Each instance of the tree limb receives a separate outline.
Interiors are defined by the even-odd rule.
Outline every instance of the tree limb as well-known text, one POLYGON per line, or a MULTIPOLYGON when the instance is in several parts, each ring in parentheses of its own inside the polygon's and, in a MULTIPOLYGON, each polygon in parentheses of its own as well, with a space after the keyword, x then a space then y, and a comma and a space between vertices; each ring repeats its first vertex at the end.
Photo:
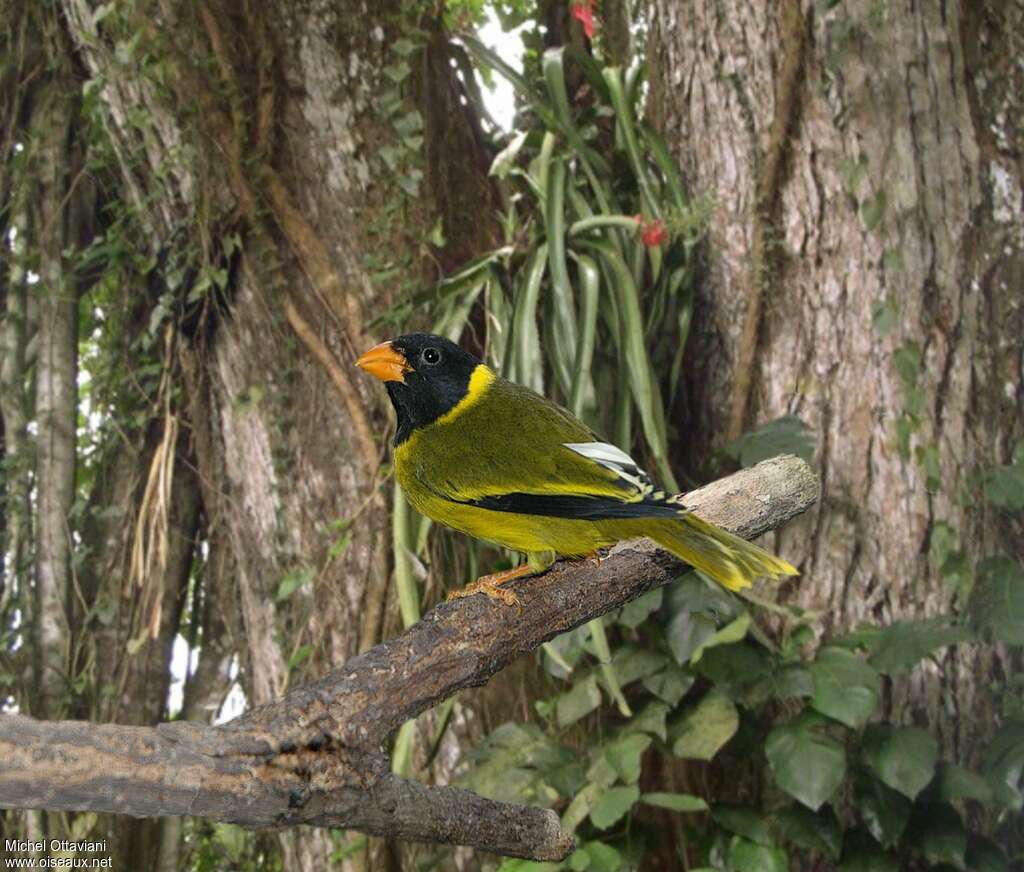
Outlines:
MULTIPOLYGON (((429 787, 394 776, 380 745, 396 727, 464 687, 481 685, 520 655, 679 576, 685 565, 644 539, 619 544, 602 562, 560 563, 544 575, 512 585, 523 603, 523 614, 479 596, 439 605, 403 634, 353 658, 327 676, 215 728, 180 721, 147 728, 72 722, 42 722, 18 715, 0 716, 0 807, 104 811, 146 816, 193 815, 260 828, 302 824, 351 828, 391 838, 468 845, 498 854, 544 860, 560 859, 572 850, 572 836, 562 831, 554 811, 498 803, 452 787, 429 787)), ((748 539, 777 527, 814 504, 820 487, 810 468, 796 457, 779 457, 727 477, 690 494, 683 500, 702 516, 748 539)))

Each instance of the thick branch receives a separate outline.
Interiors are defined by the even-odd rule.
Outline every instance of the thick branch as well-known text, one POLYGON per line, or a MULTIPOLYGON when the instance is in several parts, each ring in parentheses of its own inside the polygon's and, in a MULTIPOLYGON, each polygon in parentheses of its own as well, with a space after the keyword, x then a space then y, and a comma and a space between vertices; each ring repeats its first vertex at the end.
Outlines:
MULTIPOLYGON (((619 544, 603 562, 561 563, 543 576, 515 584, 524 615, 480 596, 438 606, 404 634, 354 658, 324 678, 216 728, 178 722, 148 729, 72 722, 43 723, 19 716, 0 717, 0 807, 109 811, 140 815, 194 815, 259 827, 306 824, 353 828, 393 838, 469 845, 500 854, 558 860, 571 850, 572 837, 561 831, 555 812, 493 802, 465 791, 419 785, 393 776, 379 746, 395 727, 462 688, 482 684, 521 654, 678 576, 685 566, 644 540, 619 544)), ((810 469, 797 458, 782 456, 688 494, 685 501, 704 517, 748 538, 777 527, 815 503, 819 484, 810 469)))

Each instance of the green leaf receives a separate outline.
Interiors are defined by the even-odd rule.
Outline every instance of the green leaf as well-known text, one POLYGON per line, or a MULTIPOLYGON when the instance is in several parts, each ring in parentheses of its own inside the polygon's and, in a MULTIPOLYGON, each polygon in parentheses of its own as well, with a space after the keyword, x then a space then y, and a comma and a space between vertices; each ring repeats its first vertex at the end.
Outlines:
POLYGON ((844 748, 832 739, 802 727, 789 725, 774 729, 767 737, 765 748, 767 757, 776 780, 782 789, 812 810, 817 811, 842 783, 846 772, 846 757, 844 748))
POLYGON ((1009 865, 1003 849, 987 838, 970 833, 967 840, 966 862, 967 868, 975 872, 1009 872, 1009 865))
POLYGON ((986 803, 990 803, 993 799, 993 790, 987 781, 979 775, 955 764, 942 763, 940 767, 939 778, 939 796, 945 800, 971 799, 986 803))
POLYGON ((617 619, 618 623, 630 629, 634 629, 641 625, 647 618, 662 606, 664 592, 662 587, 658 587, 640 597, 626 604, 620 612, 617 619))
POLYGON ((861 207, 861 214, 866 230, 870 232, 874 230, 881 222, 884 217, 887 207, 887 195, 885 189, 879 189, 875 194, 864 202, 861 207))
POLYGON ((708 804, 703 798, 689 794, 658 792, 641 794, 640 801, 646 804, 679 812, 701 812, 709 810, 708 804))
POLYGON ((715 635, 716 625, 713 615, 703 612, 682 611, 673 617, 666 628, 667 642, 675 660, 681 665, 687 663, 694 652, 715 635))
POLYGON ((933 864, 948 863, 959 869, 963 869, 967 843, 966 833, 959 815, 951 806, 943 803, 916 805, 904 841, 916 848, 933 864))
POLYGON ((529 724, 506 723, 493 730, 469 756, 473 764, 458 781, 460 786, 470 789, 490 799, 506 802, 544 806, 551 806, 560 796, 575 790, 581 782, 582 773, 577 770, 575 777, 567 777, 566 769, 576 764, 578 755, 556 744, 535 725, 529 724), (559 782, 559 778, 568 783, 563 784, 564 792, 556 790, 553 785, 559 782))
POLYGON ((911 804, 905 797, 866 772, 859 772, 854 783, 854 799, 863 820, 874 838, 885 847, 892 847, 896 845, 904 832, 910 816, 911 804))
POLYGON ((814 695, 814 684, 812 675, 809 669, 801 665, 792 664, 784 667, 776 672, 773 679, 775 696, 779 698, 790 698, 795 697, 808 698, 814 695))
POLYGON ((737 836, 730 841, 729 850, 729 860, 731 868, 737 870, 757 870, 757 872, 788 872, 789 868, 785 853, 780 849, 757 844, 741 837, 737 836))
POLYGON ((839 858, 843 840, 843 836, 832 808, 827 806, 819 812, 815 813, 800 805, 794 805, 776 814, 774 821, 775 830, 786 840, 804 850, 826 854, 834 860, 839 858))
POLYGON ((872 322, 875 329, 883 339, 892 333, 898 323, 898 310, 892 298, 886 298, 885 300, 877 302, 872 306, 872 322))
POLYGON ((983 482, 983 490, 986 498, 995 506, 1012 511, 1024 511, 1024 464, 1016 463, 1012 465, 995 467, 986 472, 983 482))
POLYGON ((864 735, 861 752, 864 763, 882 782, 913 800, 933 778, 938 757, 938 746, 934 738, 924 730, 914 727, 897 727, 883 724, 869 726, 864 735))
POLYGON ((880 679, 874 669, 851 651, 836 647, 827 647, 820 652, 810 667, 814 683, 814 693, 810 704, 816 710, 855 729, 866 723, 877 707, 880 696, 880 679))
POLYGON ((308 567, 301 567, 287 573, 282 579, 279 584, 275 596, 275 602, 282 602, 291 596, 301 587, 311 582, 314 576, 314 571, 308 567))
POLYGON ((908 669, 936 649, 972 639, 972 633, 968 628, 958 625, 954 617, 944 616, 925 620, 896 622, 882 629, 877 639, 875 651, 869 661, 874 668, 883 673, 892 674, 908 669))
POLYGON ((614 667, 622 687, 659 672, 669 661, 667 657, 656 651, 627 644, 617 648, 611 662, 614 667))
POLYGON ((497 872, 556 872, 561 866, 555 863, 520 859, 504 859, 497 872))
POLYGON ((753 808, 726 804, 716 804, 711 811, 712 818, 722 828, 732 833, 758 844, 766 846, 774 846, 775 842, 769 827, 761 814, 753 808))
POLYGON ((1024 808, 1024 741, 1024 721, 1010 720, 1000 729, 989 743, 984 756, 982 770, 985 777, 993 787, 997 800, 1002 804, 1017 811, 1024 808))
POLYGON ((586 854, 588 863, 585 868, 590 872, 619 872, 624 868, 622 854, 611 846, 601 842, 592 841, 586 843, 580 850, 586 854))
POLYGON ((744 467, 750 467, 764 460, 783 454, 793 454, 812 464, 815 447, 815 435, 797 416, 783 416, 758 427, 723 447, 724 453, 736 460, 744 467))
POLYGON ((640 793, 639 788, 635 786, 624 786, 609 789, 600 796, 594 804, 590 811, 591 822, 599 829, 604 830, 613 825, 625 815, 639 799, 640 793))
POLYGON ((713 647, 707 650, 699 664, 700 672, 731 698, 749 707, 757 707, 771 695, 771 666, 765 648, 747 642, 713 647))
POLYGON ((690 658, 691 662, 695 664, 699 662, 703 654, 708 648, 734 643, 740 641, 745 637, 750 626, 751 620, 750 613, 745 611, 724 627, 714 633, 695 648, 690 658))
POLYGON ((713 689, 703 697, 697 705, 687 711, 671 730, 673 741, 673 752, 678 758, 711 760, 735 733, 739 725, 739 717, 735 705, 721 692, 713 689))
POLYGON ((630 722, 631 729, 657 736, 663 741, 667 740, 666 718, 670 707, 661 701, 652 701, 637 715, 630 722))
POLYGON ((990 630, 993 639, 1015 645, 1024 645, 1024 566, 1012 559, 1003 555, 984 559, 977 568, 983 585, 978 592, 979 600, 977 619, 990 630))
POLYGON ((286 668, 291 669, 297 667, 307 659, 313 653, 314 645, 303 645, 296 650, 289 659, 286 668))
POLYGON ((579 848, 568 858, 569 868, 575 872, 583 872, 588 869, 591 863, 591 858, 586 850, 579 848))
POLYGON ((623 782, 630 784, 635 783, 640 777, 642 755, 650 745, 651 741, 650 736, 639 733, 631 733, 614 742, 605 750, 604 755, 623 782))
POLYGON ((660 672, 646 678, 642 682, 644 688, 672 707, 676 706, 695 681, 694 677, 673 664, 660 672))
POLYGON ((838 872, 900 872, 900 866, 892 855, 882 851, 870 836, 862 830, 848 831, 844 839, 842 860, 838 868, 838 872))
POLYGON ((596 677, 593 675, 576 683, 568 693, 561 695, 558 699, 556 707, 556 713, 559 726, 564 727, 573 723, 596 709, 601 703, 601 694, 598 688, 596 677))

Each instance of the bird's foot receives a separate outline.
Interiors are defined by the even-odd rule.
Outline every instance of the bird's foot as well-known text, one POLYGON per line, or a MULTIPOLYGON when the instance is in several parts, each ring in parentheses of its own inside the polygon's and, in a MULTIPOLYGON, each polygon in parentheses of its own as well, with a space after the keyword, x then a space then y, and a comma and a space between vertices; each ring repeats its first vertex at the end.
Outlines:
POLYGON ((521 614, 522 610, 521 603, 515 592, 500 588, 502 584, 533 573, 533 570, 528 563, 511 569, 483 576, 461 589, 449 592, 446 599, 449 601, 482 592, 490 598, 499 600, 508 606, 516 607, 521 614))

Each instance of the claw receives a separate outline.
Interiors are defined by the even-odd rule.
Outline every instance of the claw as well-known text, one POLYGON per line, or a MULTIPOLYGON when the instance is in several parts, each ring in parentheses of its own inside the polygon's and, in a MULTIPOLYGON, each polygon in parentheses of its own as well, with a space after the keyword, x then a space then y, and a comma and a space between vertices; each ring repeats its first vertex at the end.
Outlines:
POLYGON ((502 589, 500 585, 518 578, 532 574, 533 570, 527 563, 523 565, 504 571, 483 576, 461 589, 449 592, 446 599, 449 601, 479 593, 483 593, 492 599, 500 600, 507 606, 516 607, 520 616, 522 612, 521 601, 514 591, 502 589))

